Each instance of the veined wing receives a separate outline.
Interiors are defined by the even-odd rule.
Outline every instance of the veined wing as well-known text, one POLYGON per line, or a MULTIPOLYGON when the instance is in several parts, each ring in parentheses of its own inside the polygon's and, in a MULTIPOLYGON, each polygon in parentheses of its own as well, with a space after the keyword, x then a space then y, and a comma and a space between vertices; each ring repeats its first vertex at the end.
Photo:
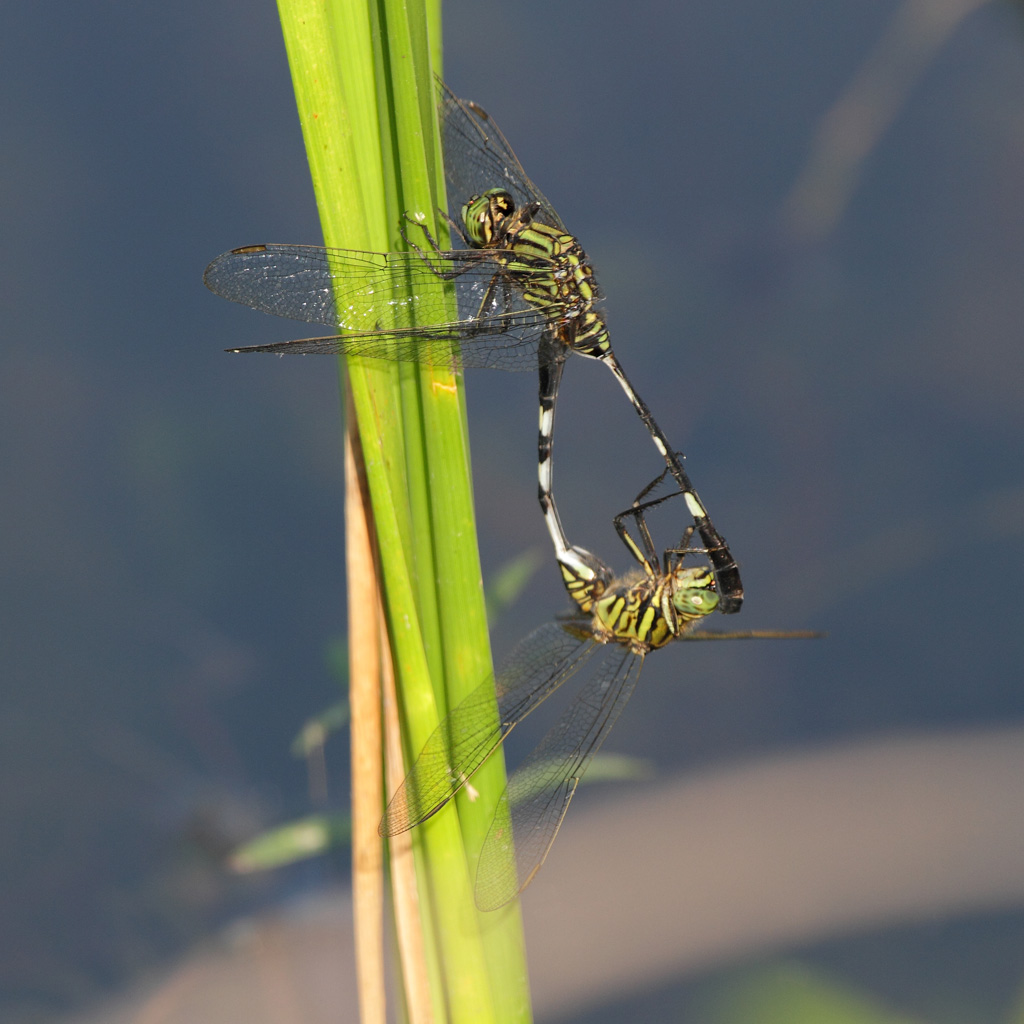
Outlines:
POLYGON ((480 910, 495 910, 512 900, 529 884, 546 859, 581 777, 634 690, 644 658, 616 645, 602 646, 603 655, 597 672, 588 680, 567 711, 520 768, 516 770, 500 800, 478 862, 474 897, 480 910))
POLYGON ((214 293, 262 312, 351 331, 345 336, 309 339, 243 349, 284 353, 337 353, 445 365, 452 361, 452 342, 466 343, 461 362, 466 366, 536 370, 534 351, 539 337, 563 312, 557 304, 540 306, 524 302, 521 287, 534 275, 545 281, 549 273, 543 259, 531 258, 530 265, 516 264, 516 284, 505 273, 501 252, 478 250, 460 252, 378 253, 284 244, 268 244, 235 249, 216 258, 207 268, 203 280, 214 293), (452 277, 461 320, 450 322, 441 277, 452 277))
POLYGON ((560 623, 552 622, 538 628, 516 646, 495 679, 486 681, 457 705, 431 735, 399 788, 391 799, 379 828, 381 835, 390 836, 406 831, 433 815, 463 786, 515 726, 584 664, 597 645, 591 640, 565 631, 560 623), (499 700, 495 708, 495 689, 499 700))
POLYGON ((542 212, 541 219, 549 225, 565 229, 562 222, 549 202, 529 178, 500 130, 487 113, 479 105, 458 99, 442 81, 438 80, 439 105, 444 141, 445 168, 450 216, 458 220, 460 210, 470 197, 498 187, 507 188, 519 208, 537 202, 542 212))

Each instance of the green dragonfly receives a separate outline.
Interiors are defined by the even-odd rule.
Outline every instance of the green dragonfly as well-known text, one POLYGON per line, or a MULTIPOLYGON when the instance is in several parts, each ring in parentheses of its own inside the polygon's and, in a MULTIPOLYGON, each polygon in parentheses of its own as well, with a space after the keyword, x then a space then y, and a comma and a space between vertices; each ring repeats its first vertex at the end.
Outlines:
POLYGON ((495 910, 512 900, 530 883, 546 859, 581 778, 633 692, 647 654, 678 640, 812 637, 818 634, 802 631, 692 632, 721 605, 714 576, 708 566, 684 566, 684 558, 706 552, 690 547, 694 526, 688 527, 679 544, 658 558, 646 520, 648 510, 682 494, 678 490, 662 497, 644 500, 666 475, 662 473, 613 523, 640 570, 620 579, 593 555, 595 572, 576 577, 563 565, 564 580, 575 605, 572 613, 540 627, 519 643, 497 673, 456 706, 430 737, 390 802, 378 831, 390 837, 426 821, 463 788, 514 727, 577 673, 584 679, 579 691, 551 731, 512 775, 498 806, 480 853, 474 891, 480 910, 495 910), (631 520, 638 537, 634 538, 626 524, 631 520))
POLYGON ((540 371, 539 498, 559 563, 570 572, 594 570, 593 555, 568 545, 552 501, 552 452, 555 405, 565 360, 574 352, 607 365, 642 420, 681 491, 715 572, 721 613, 734 613, 742 606, 743 590, 737 564, 698 496, 679 457, 627 377, 613 351, 593 269, 579 241, 568 232, 550 203, 529 179, 501 132, 481 106, 462 100, 438 82, 449 208, 460 212, 460 223, 451 225, 466 248, 443 251, 425 228, 408 218, 423 236, 421 245, 405 235, 413 251, 382 253, 276 244, 246 246, 221 255, 206 268, 204 283, 219 295, 263 312, 344 330, 343 334, 228 350, 285 354, 339 354, 440 365, 540 371), (452 321, 439 279, 453 283, 459 318, 452 321))

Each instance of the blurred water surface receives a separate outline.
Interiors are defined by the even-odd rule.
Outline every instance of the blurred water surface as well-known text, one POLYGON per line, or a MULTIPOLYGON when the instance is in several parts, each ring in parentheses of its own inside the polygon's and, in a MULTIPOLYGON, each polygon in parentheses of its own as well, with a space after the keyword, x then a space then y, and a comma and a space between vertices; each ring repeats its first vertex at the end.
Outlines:
MULTIPOLYGON (((678 645, 652 659, 610 746, 652 758, 661 772, 716 765, 778 750, 901 732, 1015 724, 1024 714, 1021 572, 1024 553, 1024 288, 1024 52, 1017 8, 990 3, 949 22, 937 45, 893 68, 883 46, 904 7, 895 3, 682 5, 667 3, 560 5, 453 1, 446 6, 446 76, 456 92, 486 106, 599 269, 617 352, 687 465, 744 568, 747 626, 827 630, 828 640, 800 645, 678 645), (807 177, 823 120, 863 73, 881 88, 881 121, 859 157, 807 177)), ((0 1017, 32 1021, 88 1002, 163 962, 236 914, 337 878, 343 864, 314 864, 265 880, 232 881, 219 860, 233 843, 309 807, 305 767, 287 752, 294 732, 338 693, 325 652, 344 627, 338 387, 331 361, 228 357, 223 347, 300 337, 303 326, 256 315, 209 296, 200 283, 204 263, 227 248, 260 241, 320 241, 274 7, 187 2, 162 8, 113 4, 6 7, 0 17, 5 213, 0 269, 5 331, 0 353, 1 772, 0 1017)), ((625 569, 610 520, 658 470, 649 442, 606 371, 573 361, 560 403, 555 480, 569 536, 625 569)), ((535 504, 535 381, 479 372, 468 383, 484 572, 547 540, 535 504)), ((557 574, 545 564, 523 600, 495 628, 499 651, 564 604, 557 574)), ((347 775, 344 742, 330 748, 331 800, 343 806, 347 775)), ((858 152, 860 122, 839 122, 838 153, 858 152)), ((678 523, 656 520, 660 543, 674 542, 678 523)), ((928 39, 929 26, 909 24, 910 40, 928 39)))

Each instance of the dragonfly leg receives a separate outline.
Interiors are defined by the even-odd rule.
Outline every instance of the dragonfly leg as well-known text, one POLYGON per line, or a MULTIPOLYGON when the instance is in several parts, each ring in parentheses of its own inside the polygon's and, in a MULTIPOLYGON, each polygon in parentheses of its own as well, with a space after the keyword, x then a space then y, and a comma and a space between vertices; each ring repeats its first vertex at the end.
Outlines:
MULTIPOLYGON (((463 266, 444 271, 438 269, 431 255, 444 258, 447 254, 439 245, 427 226, 407 213, 403 216, 410 224, 422 231, 425 238, 429 244, 430 254, 426 251, 411 238, 403 225, 399 229, 402 237, 406 244, 420 256, 431 271, 442 280, 450 281, 458 278, 472 267, 473 263, 467 263, 463 266)), ((481 261, 488 258, 482 251, 480 257, 481 261)))
MULTIPOLYGON (((505 262, 498 254, 498 250, 478 250, 476 257, 480 262, 492 262, 498 266, 491 278, 475 313, 460 330, 460 338, 469 339, 481 334, 494 333, 495 329, 491 316, 495 309, 502 313, 508 313, 512 310, 516 289, 504 267, 505 262), (488 321, 487 326, 473 326, 484 321, 488 321)), ((411 239, 404 228, 400 229, 404 240, 423 260, 432 273, 444 281, 454 281, 474 267, 474 263, 469 262, 462 266, 445 271, 438 269, 433 260, 432 255, 444 258, 447 254, 440 247, 426 225, 406 214, 406 220, 422 231, 429 244, 431 252, 427 252, 411 239)), ((454 229, 459 230, 448 215, 444 214, 454 229)), ((464 243, 464 237, 458 232, 464 243)))
MULTIPOLYGON (((633 556, 650 575, 657 575, 656 568, 659 562, 658 555, 645 518, 648 510, 687 493, 681 490, 677 490, 650 500, 643 500, 662 483, 669 472, 667 468, 637 494, 630 508, 616 515, 613 520, 614 526, 622 541, 633 556), (633 538, 625 524, 627 517, 633 519, 635 527, 640 536, 642 549, 633 538)), ((694 527, 690 526, 685 535, 687 539, 694 532, 694 527)))
MULTIPOLYGON (((430 247, 436 255, 444 255, 445 252, 424 223, 416 217, 406 212, 403 216, 405 221, 422 231, 430 247)), ((438 214, 447 222, 450 232, 454 234, 466 249, 470 249, 470 244, 467 240, 461 228, 455 220, 444 209, 438 209, 438 214)), ((399 229, 402 236, 408 245, 423 255, 422 250, 409 237, 404 227, 400 225, 399 229)))
MULTIPOLYGON (((633 555, 644 565, 657 560, 656 552, 646 521, 645 512, 686 492, 677 490, 647 501, 642 500, 662 483, 669 472, 668 468, 641 490, 630 508, 616 516, 614 522, 621 539, 633 555), (643 542, 646 558, 639 558, 636 545, 623 523, 626 517, 632 517, 643 542)), ((715 556, 723 550, 722 544, 710 543, 702 536, 705 546, 696 548, 691 545, 693 534, 700 529, 698 525, 692 525, 685 528, 677 546, 665 550, 662 555, 664 573, 669 574, 672 570, 670 563, 691 555, 706 555, 716 568, 724 570, 735 567, 735 563, 715 562, 715 556)), ((682 453, 674 453, 680 458, 682 453)))

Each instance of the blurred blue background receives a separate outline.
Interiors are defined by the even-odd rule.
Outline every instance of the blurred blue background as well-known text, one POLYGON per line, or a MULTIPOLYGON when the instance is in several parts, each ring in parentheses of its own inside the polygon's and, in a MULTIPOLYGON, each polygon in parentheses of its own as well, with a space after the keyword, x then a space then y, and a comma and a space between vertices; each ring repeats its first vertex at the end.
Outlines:
MULTIPOLYGON (((1024 558, 1024 34, 1017 6, 963 4, 963 19, 893 28, 901 4, 591 2, 585 5, 454 0, 446 5, 445 74, 455 92, 486 107, 599 269, 617 353, 669 437, 685 450, 693 479, 742 564, 748 598, 739 627, 825 629, 828 640, 800 645, 691 645, 654 657, 608 748, 649 757, 665 772, 773 750, 875 734, 1019 722, 1024 716, 1021 571, 1024 558), (879 88, 877 118, 840 123, 839 146, 815 148, 823 118, 859 79, 879 88)), ((304 328, 217 300, 201 286, 204 264, 229 247, 264 241, 321 240, 274 5, 186 2, 159 7, 119 3, 8 5, 0 16, 3 161, 0 557, 2 572, 0 763, 0 1019, 35 1020, 90 1002, 172 957, 238 914, 339 877, 344 864, 312 863, 268 879, 231 879, 220 860, 235 843, 311 807, 305 766, 287 748, 303 722, 338 696, 327 653, 344 631, 339 397, 334 361, 231 357, 223 348, 300 337, 304 328)), ((555 467, 561 513, 571 538, 626 569, 610 520, 660 468, 650 443, 607 371, 574 359, 560 401, 555 467)), ((535 498, 535 381, 528 375, 473 373, 467 381, 484 577, 526 549, 548 550, 535 498)), ((495 628, 497 652, 565 605, 558 574, 546 559, 524 598, 495 628)), ((345 806, 348 750, 340 740, 328 747, 331 806, 345 806)), ((1010 912, 970 927, 1017 944, 1024 927, 1010 912)), ((666 545, 679 528, 668 518, 654 524, 666 545)))

